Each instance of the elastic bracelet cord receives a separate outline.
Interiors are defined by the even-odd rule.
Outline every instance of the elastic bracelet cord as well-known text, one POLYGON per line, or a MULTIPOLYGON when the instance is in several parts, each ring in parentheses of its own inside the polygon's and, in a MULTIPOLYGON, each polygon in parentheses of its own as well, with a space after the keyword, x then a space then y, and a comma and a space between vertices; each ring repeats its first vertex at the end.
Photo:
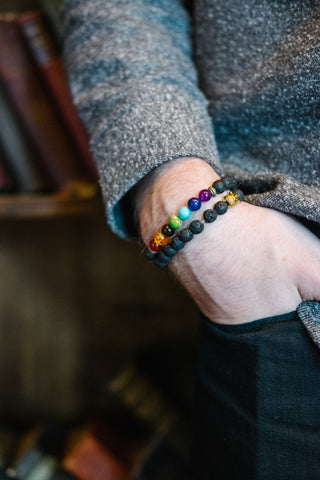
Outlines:
POLYGON ((147 255, 148 259, 153 261, 157 267, 162 268, 167 267, 176 254, 185 247, 186 243, 190 242, 194 237, 196 235, 200 234, 204 229, 205 223, 212 223, 216 220, 218 216, 225 214, 229 208, 231 208, 244 200, 244 193, 239 189, 230 192, 224 196, 222 200, 215 203, 212 209, 208 209, 203 212, 203 220, 194 220, 186 227, 182 229, 178 234, 173 237, 171 242, 165 246, 160 252, 156 253, 150 252, 147 255))
POLYGON ((170 217, 167 223, 163 225, 150 242, 148 247, 151 254, 147 253, 148 258, 152 257, 152 253, 160 252, 167 244, 171 243, 171 238, 183 225, 184 221, 189 220, 192 214, 200 209, 203 202, 207 202, 218 194, 222 193, 227 190, 232 190, 236 188, 237 184, 236 179, 230 176, 226 176, 213 182, 213 184, 206 189, 201 190, 198 195, 198 197, 193 197, 188 200, 187 205, 180 208, 177 214, 170 217))

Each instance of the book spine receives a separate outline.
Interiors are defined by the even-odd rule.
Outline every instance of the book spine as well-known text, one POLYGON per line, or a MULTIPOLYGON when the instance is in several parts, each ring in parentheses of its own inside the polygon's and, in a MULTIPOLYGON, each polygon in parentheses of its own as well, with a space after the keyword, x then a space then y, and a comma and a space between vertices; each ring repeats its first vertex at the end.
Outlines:
POLYGON ((57 106, 62 114, 62 119, 68 128, 75 143, 80 159, 83 163, 91 179, 97 181, 97 172, 89 147, 89 138, 73 104, 69 87, 62 61, 56 50, 55 44, 46 29, 43 20, 41 11, 31 11, 18 16, 18 21, 22 33, 26 41, 31 53, 48 88, 57 106))
POLYGON ((96 193, 93 188, 88 188, 89 182, 76 159, 76 153, 57 115, 49 101, 31 57, 26 50, 16 22, 16 16, 10 15, 5 15, 0 18, 0 74, 9 98, 33 144, 54 184, 56 189, 78 192, 79 196, 91 196, 96 193))
POLYGON ((119 480, 133 480, 131 476, 115 456, 100 444, 97 440, 90 432, 85 432, 79 442, 65 458, 63 464, 65 469, 69 471, 80 480, 104 480, 108 479, 119 480))
POLYGON ((6 166, 5 158, 0 147, 0 193, 7 193, 11 192, 15 190, 15 182, 11 175, 6 166))
POLYGON ((42 171, 36 162, 36 152, 34 152, 19 122, 19 120, 12 109, 1 82, 0 83, 0 141, 4 157, 6 159, 8 168, 13 175, 16 181, 18 191, 24 193, 46 192, 52 188, 51 183, 46 173, 42 171))

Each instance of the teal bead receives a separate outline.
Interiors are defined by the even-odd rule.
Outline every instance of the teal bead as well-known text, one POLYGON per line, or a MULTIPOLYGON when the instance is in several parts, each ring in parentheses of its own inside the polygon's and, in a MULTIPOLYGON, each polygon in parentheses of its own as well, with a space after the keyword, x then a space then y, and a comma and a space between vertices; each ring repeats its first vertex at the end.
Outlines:
POLYGON ((182 221, 178 216, 171 216, 169 220, 169 224, 173 229, 177 229, 181 227, 183 222, 182 221))
POLYGON ((178 217, 183 220, 189 219, 192 213, 192 212, 188 207, 184 206, 180 208, 178 212, 178 217))

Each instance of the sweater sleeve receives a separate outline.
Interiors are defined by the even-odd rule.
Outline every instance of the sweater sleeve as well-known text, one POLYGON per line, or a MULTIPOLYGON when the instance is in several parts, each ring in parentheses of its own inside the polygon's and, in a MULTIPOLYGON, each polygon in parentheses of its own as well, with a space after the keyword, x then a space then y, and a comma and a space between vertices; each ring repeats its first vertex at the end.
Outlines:
POLYGON ((205 160, 221 173, 211 120, 207 111, 207 101, 198 87, 196 69, 192 59, 192 47, 189 15, 179 0, 65 0, 63 8, 64 34, 64 57, 74 102, 89 133, 91 149, 98 169, 100 183, 105 204, 108 221, 113 231, 123 237, 129 237, 132 212, 124 200, 127 192, 150 171, 164 162, 186 156, 195 156, 205 160))

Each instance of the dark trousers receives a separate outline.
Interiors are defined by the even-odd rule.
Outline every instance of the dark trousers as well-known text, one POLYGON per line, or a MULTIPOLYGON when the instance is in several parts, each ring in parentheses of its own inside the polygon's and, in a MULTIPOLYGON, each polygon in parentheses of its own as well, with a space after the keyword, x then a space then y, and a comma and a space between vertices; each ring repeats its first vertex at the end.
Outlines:
POLYGON ((203 317, 202 322, 202 340, 197 390, 194 443, 192 455, 194 480, 320 480, 320 350, 314 343, 295 311, 287 314, 236 326, 217 325, 203 317))

